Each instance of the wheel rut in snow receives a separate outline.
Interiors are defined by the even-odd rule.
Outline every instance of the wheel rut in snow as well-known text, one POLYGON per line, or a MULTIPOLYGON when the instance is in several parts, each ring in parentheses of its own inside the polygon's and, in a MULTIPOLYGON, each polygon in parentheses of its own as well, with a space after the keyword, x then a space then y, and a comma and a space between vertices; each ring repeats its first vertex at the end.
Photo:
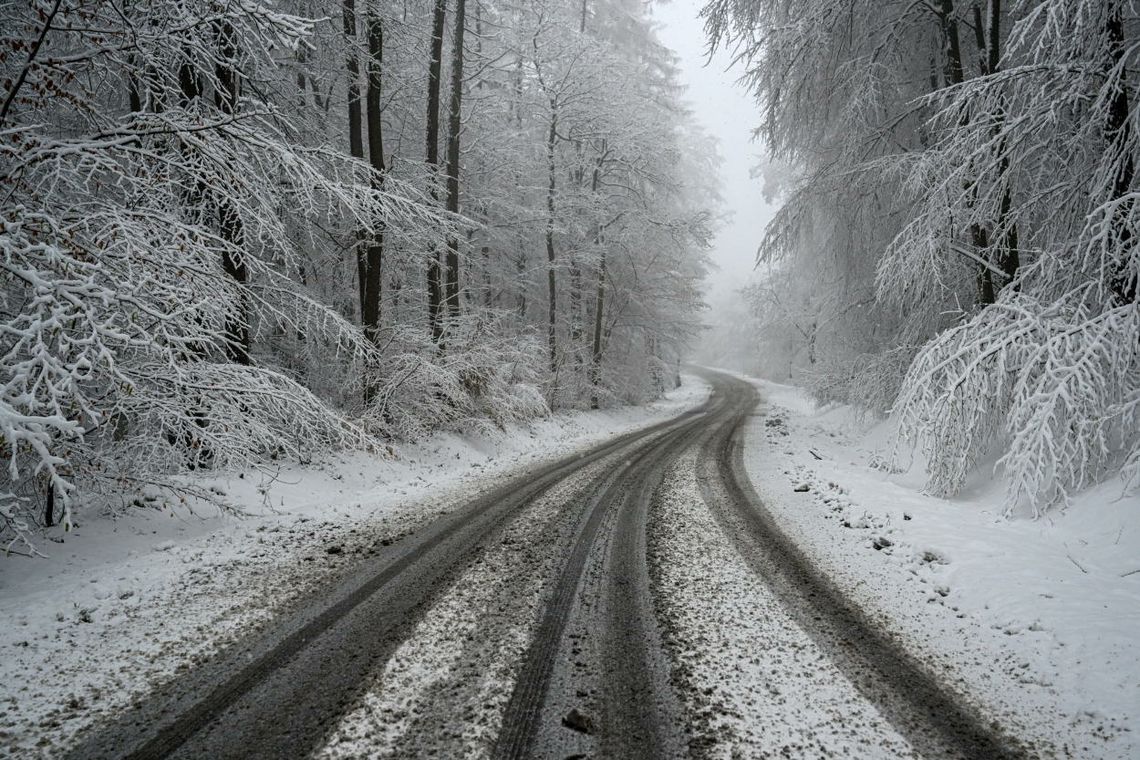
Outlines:
POLYGON ((579 456, 571 457, 531 472, 439 519, 393 545, 381 558, 365 564, 353 576, 293 607, 295 611, 262 633, 237 643, 201 667, 172 682, 136 703, 135 708, 86 732, 68 754, 70 758, 249 757, 298 757, 315 750, 360 695, 370 675, 381 668, 427 609, 459 576, 473 552, 512 519, 523 507, 583 467, 683 422, 697 412, 693 412, 620 437, 579 456))
MULTIPOLYGON (((432 675, 430 685, 409 689, 382 675, 369 693, 370 710, 404 716, 403 725, 390 730, 397 738, 379 753, 394 757, 417 757, 440 754, 467 755, 490 724, 497 727, 539 618, 548 601, 558 593, 563 566, 585 560, 574 555, 590 546, 580 538, 596 531, 608 510, 597 507, 600 495, 653 440, 647 437, 565 480, 512 522, 495 550, 487 555, 495 571, 483 567, 471 568, 448 594, 456 593, 452 604, 476 611, 477 630, 454 630, 424 637, 418 629, 407 650, 401 649, 407 667, 432 675), (447 638, 453 650, 442 658, 430 651, 447 638)), ((330 757, 342 756, 335 744, 351 755, 356 747, 343 748, 359 731, 353 725, 374 720, 362 714, 347 717, 348 722, 326 755, 330 757)), ((384 725, 375 725, 372 736, 390 733, 384 725)))
POLYGON ((624 486, 606 564, 605 594, 603 599, 604 619, 602 691, 604 699, 601 715, 600 756, 611 758, 643 758, 647 760, 678 756, 685 745, 682 714, 669 680, 670 668, 658 628, 650 587, 646 550, 646 522, 650 497, 669 467, 704 430, 696 426, 685 431, 654 457, 645 459, 640 476, 624 486))
POLYGON ((581 528, 542 613, 507 706, 493 757, 500 758, 560 757, 594 751, 601 757, 642 758, 674 757, 683 754, 684 740, 680 710, 669 683, 669 667, 659 636, 649 588, 645 536, 649 500, 669 466, 712 428, 732 423, 739 412, 738 394, 724 376, 716 376, 708 413, 661 436, 599 482, 584 511, 581 528), (576 736, 562 723, 571 710, 578 716, 570 725, 589 736, 576 736))
POLYGON ((728 539, 786 607, 790 616, 906 739, 926 757, 1027 757, 1025 749, 990 726, 963 700, 841 594, 785 536, 755 494, 742 466, 742 427, 759 399, 749 384, 710 371, 715 394, 703 407, 519 478, 407 536, 346 579, 308 600, 263 633, 249 638, 141 702, 134 710, 89 731, 69 757, 299 757, 322 747, 343 716, 355 706, 418 624, 493 544, 506 545, 510 527, 540 498, 549 505, 542 522, 520 535, 544 535, 494 578, 500 620, 454 655, 466 663, 444 680, 449 693, 431 696, 395 749, 404 754, 426 748, 447 755, 456 738, 447 718, 479 694, 463 682, 506 631, 514 637, 514 690, 498 692, 506 704, 493 754, 496 758, 563 757, 660 758, 688 755, 683 714, 673 689, 686 689, 662 646, 654 603, 646 546, 649 504, 667 472, 685 451, 695 450, 701 493, 728 539), (525 619, 511 594, 530 593, 525 619))
MULTIPOLYGON (((732 425, 722 427, 706 441, 698 455, 697 475, 703 498, 727 537, 752 569, 776 595, 797 625, 803 629, 867 700, 876 705, 882 715, 925 758, 983 758, 994 759, 1033 757, 1020 743, 989 724, 962 696, 915 660, 905 646, 872 621, 811 563, 778 525, 753 488, 743 464, 743 438, 746 415, 732 425)), ((751 388, 751 408, 760 403, 758 393, 751 388)))

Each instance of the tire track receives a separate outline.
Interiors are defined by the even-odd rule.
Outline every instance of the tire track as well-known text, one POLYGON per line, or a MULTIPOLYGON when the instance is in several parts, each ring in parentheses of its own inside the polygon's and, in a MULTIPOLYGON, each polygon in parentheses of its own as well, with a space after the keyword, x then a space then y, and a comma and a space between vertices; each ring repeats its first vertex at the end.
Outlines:
POLYGON ((383 665, 437 597, 456 580, 475 549, 509 521, 525 505, 583 467, 687 421, 700 411, 693 410, 667 421, 625 435, 579 456, 567 458, 521 477, 405 538, 379 559, 363 565, 359 573, 336 587, 319 593, 297 608, 300 612, 251 640, 239 643, 194 672, 167 685, 118 719, 92 727, 66 756, 71 758, 250 757, 298 757, 313 751, 358 698, 369 674, 383 665))
MULTIPOLYGON (((570 617, 587 560, 606 512, 605 496, 609 493, 618 477, 626 472, 628 466, 620 465, 607 476, 587 501, 584 523, 578 533, 556 582, 531 644, 524 656, 524 663, 509 700, 494 755, 499 758, 530 758, 540 726, 541 712, 565 629, 570 617)), ((638 458, 645 456, 643 451, 638 458)))
POLYGON ((666 470, 704 431, 696 429, 679 436, 676 442, 645 463, 645 469, 623 493, 607 564, 604 641, 602 730, 600 745, 602 757, 652 760, 678 756, 685 745, 680 707, 669 683, 670 669, 658 629, 650 587, 646 545, 647 520, 650 498, 662 481, 666 470))
MULTIPOLYGON (((574 563, 573 550, 583 532, 594 532, 605 510, 596 510, 599 494, 625 471, 632 453, 622 450, 582 471, 583 483, 574 485, 569 478, 538 501, 551 503, 538 509, 531 507, 509 525, 501 542, 500 577, 483 579, 497 587, 496 600, 481 616, 478 634, 455 644, 462 650, 457 656, 455 670, 444 679, 398 743, 395 757, 419 757, 443 750, 458 756, 471 756, 471 746, 458 749, 453 740, 463 729, 485 730, 488 725, 471 726, 471 714, 493 711, 495 728, 506 704, 491 706, 502 696, 509 699, 520 663, 531 639, 535 620, 553 593, 566 557, 574 563), (480 685, 488 670, 506 670, 506 686, 501 695, 481 696, 480 685), (500 648, 514 649, 509 662, 501 662, 500 648), (565 484, 570 492, 555 499, 554 494, 565 484), (517 648, 509 640, 520 638, 517 648)), ((637 441, 638 451, 652 445, 657 436, 637 441)), ((477 603, 477 593, 464 600, 463 604, 477 603)))
POLYGON ((552 708, 551 684, 559 667, 567 674, 564 680, 577 683, 575 702, 583 704, 588 695, 599 694, 597 726, 581 727, 598 734, 595 741, 602 757, 657 758, 676 756, 684 745, 676 701, 668 684, 669 671, 657 633, 646 562, 645 527, 649 499, 671 463, 711 429, 731 421, 735 413, 730 384, 719 376, 712 378, 714 394, 707 414, 669 432, 613 472, 589 502, 586 518, 537 627, 507 707, 493 757, 511 760, 556 754, 557 716, 552 708), (592 653, 585 651, 584 637, 569 634, 576 617, 580 628, 601 627, 602 634, 592 653), (601 582, 592 585, 586 578, 589 562, 601 563, 601 582), (593 673, 581 673, 582 659, 594 660, 584 667, 593 673))
POLYGON ((477 754, 491 742, 530 632, 527 623, 540 607, 543 590, 576 531, 576 511, 569 506, 582 502, 591 483, 610 461, 604 459, 563 482, 533 502, 482 548, 461 576, 426 613, 421 623, 374 678, 361 704, 342 718, 332 739, 315 757, 425 757, 441 751, 466 758, 477 754))
MULTIPOLYGON (((719 429, 702 447, 697 460, 698 480, 703 498, 725 535, 752 569, 775 594, 797 625, 805 631, 866 699, 876 706, 889 723, 925 757, 1008 759, 1032 756, 1017 740, 1006 735, 980 715, 973 706, 911 656, 905 647, 848 601, 829 579, 823 576, 781 530, 753 489, 743 466, 743 430, 749 414, 743 414, 732 424, 719 429)), ((750 385, 749 411, 759 403, 759 394, 750 385)))

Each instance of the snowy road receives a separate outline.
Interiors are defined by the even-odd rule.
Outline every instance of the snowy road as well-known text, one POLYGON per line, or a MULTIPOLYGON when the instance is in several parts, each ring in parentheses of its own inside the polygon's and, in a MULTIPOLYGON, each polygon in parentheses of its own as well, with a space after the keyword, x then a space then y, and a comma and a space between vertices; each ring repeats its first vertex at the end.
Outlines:
POLYGON ((760 401, 754 386, 718 373, 706 374, 715 391, 706 405, 673 420, 630 434, 475 499, 469 505, 386 547, 341 585, 315 596, 306 611, 241 644, 82 740, 72 757, 397 757, 440 756, 657 758, 687 756, 1012 757, 1035 754, 999 734, 840 595, 774 527, 745 477, 740 454, 741 428, 760 401))

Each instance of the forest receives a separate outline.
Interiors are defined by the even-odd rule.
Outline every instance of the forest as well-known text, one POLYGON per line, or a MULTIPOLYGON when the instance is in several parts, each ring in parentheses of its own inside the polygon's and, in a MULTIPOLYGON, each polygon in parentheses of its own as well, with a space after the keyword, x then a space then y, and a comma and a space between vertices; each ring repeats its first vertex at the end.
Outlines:
POLYGON ((933 494, 954 496, 979 469, 997 471, 1008 484, 1007 513, 1024 504, 1037 516, 1087 485, 1117 476, 1128 491, 1140 484, 1140 338, 1136 94, 1140 20, 1128 0, 712 0, 701 11, 710 50, 729 50, 756 105, 756 143, 768 156, 756 170, 779 210, 759 244, 757 274, 738 296, 730 332, 703 333, 702 281, 721 216, 717 145, 688 106, 673 53, 657 40, 652 4, 634 0, 97 0, 34 0, 2 4, 0 135, 0 384, 0 532, 8 547, 44 526, 70 525, 76 502, 121 509, 153 500, 156 489, 181 498, 208 497, 184 474, 282 460, 305 462, 326 450, 384 450, 442 429, 492 429, 557 411, 642 403, 672 387, 696 337, 759 373, 809 387, 819 401, 848 403, 898 422, 894 470, 919 454, 933 494))
POLYGON ((6 474, 0 485, 0 532, 9 548, 42 526, 70 525, 77 502, 119 509, 154 501, 156 489, 185 498, 204 495, 182 473, 282 459, 304 462, 327 450, 384 448, 443 428, 500 426, 557 410, 642 402, 674 386, 683 348, 699 327, 700 283, 716 213, 716 151, 684 106, 671 53, 657 41, 646 6, 636 0, 400 0, 17 0, 0 9, 0 248, 0 445, 6 474))
POLYGON ((760 172, 780 208, 759 245, 760 272, 734 309, 749 316, 728 334, 730 344, 752 346, 747 365, 771 377, 809 386, 819 400, 851 403, 875 414, 893 414, 901 437, 898 458, 904 467, 914 446, 927 465, 931 493, 954 496, 977 469, 999 473, 1007 483, 1007 512, 1024 505, 1036 516, 1093 483, 1115 476, 1127 491, 1140 486, 1140 339, 1136 83, 1140 32, 1136 4, 1125 0, 935 0, 924 2, 797 0, 712 0, 702 12, 711 41, 733 52, 759 105, 757 136, 771 154, 760 172))
POLYGON ((1140 758, 1140 101, 1140 0, 0 0, 0 758, 695 758, 1140 758))

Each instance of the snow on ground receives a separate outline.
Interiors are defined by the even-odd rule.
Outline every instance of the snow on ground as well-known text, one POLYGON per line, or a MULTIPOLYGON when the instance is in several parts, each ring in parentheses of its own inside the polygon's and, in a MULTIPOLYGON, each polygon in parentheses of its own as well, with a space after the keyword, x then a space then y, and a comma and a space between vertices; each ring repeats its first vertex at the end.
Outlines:
POLYGON ((48 559, 0 556, 0 756, 52 756, 89 723, 143 698, 151 686, 169 680, 242 635, 258 630, 292 603, 348 570, 356 557, 367 554, 525 470, 584 449, 610 437, 669 418, 704 401, 709 387, 688 376, 683 386, 649 407, 558 414, 493 435, 439 434, 419 444, 402 446, 385 458, 360 454, 327 456, 310 466, 284 466, 274 471, 235 472, 203 482, 244 514, 221 513, 214 507, 156 502, 154 508, 133 510, 119 517, 79 514, 77 529, 41 546, 48 559))
POLYGON ((1122 497, 1120 484, 1110 481, 1079 494, 1070 505, 1035 521, 1024 514, 1002 519, 1002 483, 979 473, 961 498, 945 500, 924 495, 921 464, 901 473, 890 468, 890 425, 862 419, 848 407, 819 408, 799 389, 756 380, 765 401, 746 431, 746 467, 757 491, 794 540, 848 593, 907 640, 929 665, 948 674, 963 692, 975 696, 1022 734, 1053 743, 1060 757, 1140 758, 1140 664, 1135 643, 1140 621, 1140 496, 1122 497))
POLYGON ((544 585, 564 554, 550 545, 554 537, 571 533, 577 521, 568 520, 563 508, 579 487, 611 463, 607 458, 585 468, 582 475, 561 482, 527 507, 519 519, 511 521, 500 537, 476 556, 456 583, 430 608, 409 637, 395 651, 357 706, 342 718, 324 747, 314 755, 322 760, 337 758, 421 757, 450 752, 456 757, 490 757, 520 665, 530 642, 534 621, 542 610, 544 585))
POLYGON ((655 601, 666 622, 666 645, 674 658, 674 666, 690 687, 681 691, 686 713, 693 718, 695 741, 700 742, 699 756, 715 758, 797 758, 820 757, 905 758, 916 757, 910 746, 860 693, 784 609, 780 600, 753 571, 727 539, 703 499, 696 480, 695 448, 676 464, 654 504, 650 554, 664 592, 655 601))

